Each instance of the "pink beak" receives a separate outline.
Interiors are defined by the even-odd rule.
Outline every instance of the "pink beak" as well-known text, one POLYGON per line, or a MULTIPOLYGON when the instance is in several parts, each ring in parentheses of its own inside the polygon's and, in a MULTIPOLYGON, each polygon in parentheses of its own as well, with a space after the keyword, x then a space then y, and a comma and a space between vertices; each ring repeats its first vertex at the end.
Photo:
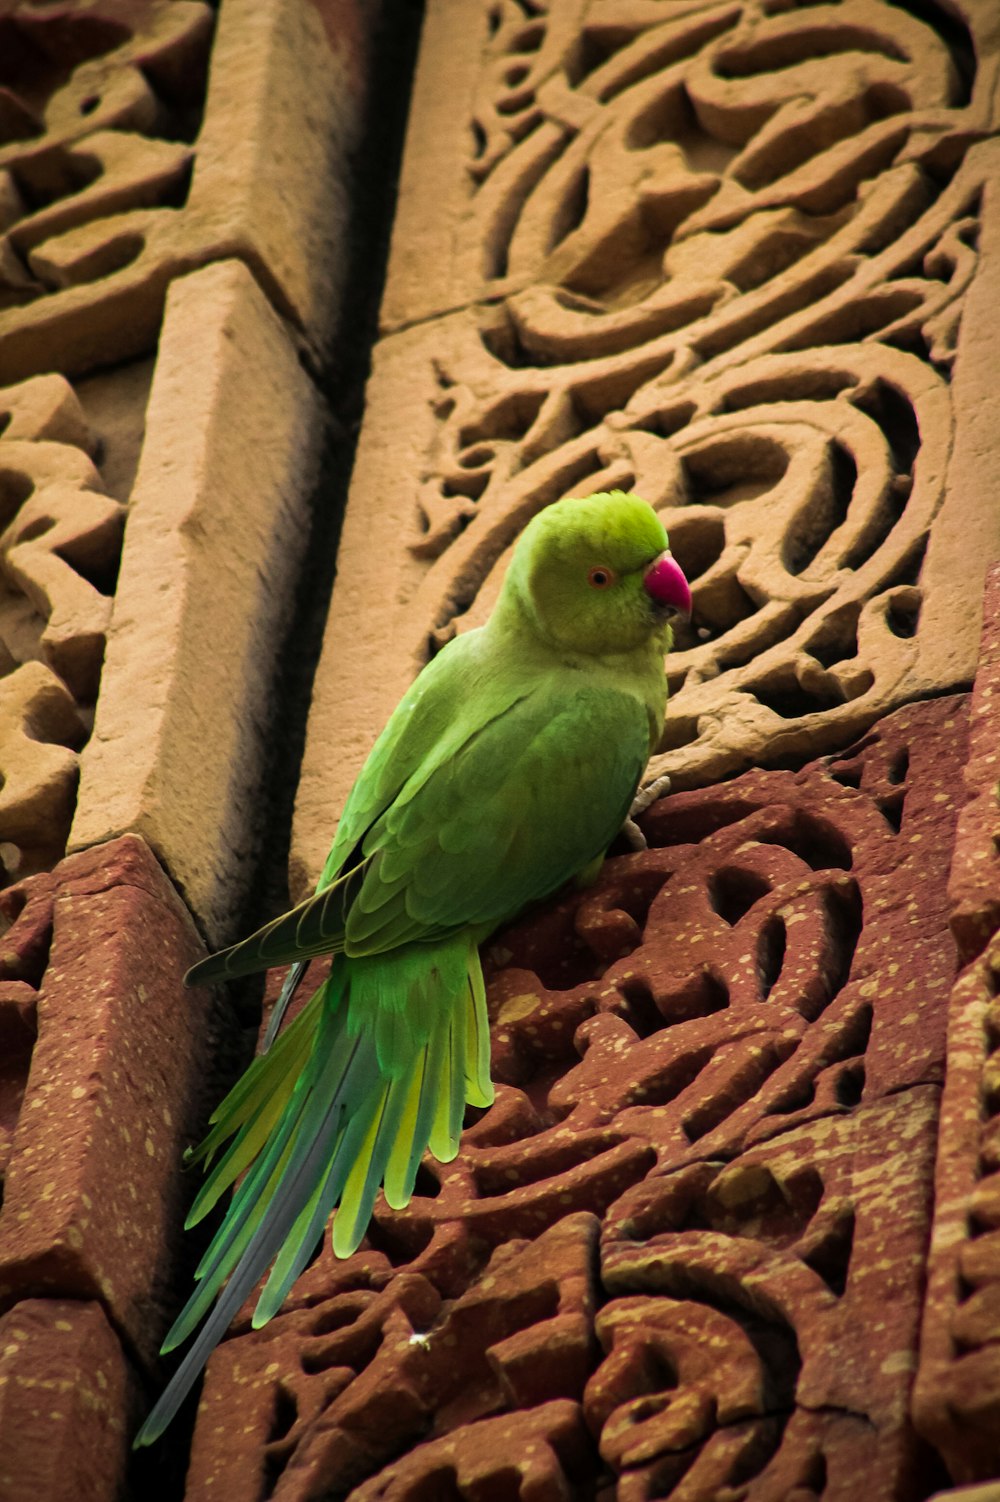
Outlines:
POLYGON ((664 551, 650 565, 643 578, 643 587, 655 604, 666 613, 672 611, 690 620, 692 603, 690 587, 680 567, 668 551, 664 551))

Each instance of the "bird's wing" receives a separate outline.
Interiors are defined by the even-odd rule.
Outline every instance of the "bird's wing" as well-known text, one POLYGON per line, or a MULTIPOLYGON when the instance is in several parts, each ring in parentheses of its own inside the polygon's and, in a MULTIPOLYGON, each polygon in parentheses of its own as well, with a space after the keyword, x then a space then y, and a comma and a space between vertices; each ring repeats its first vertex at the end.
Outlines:
POLYGON ((623 823, 648 754, 648 722, 644 707, 628 694, 576 684, 569 672, 557 686, 544 681, 451 745, 440 746, 407 780, 361 838, 356 865, 336 881, 232 949, 196 967, 191 981, 233 976, 322 953, 377 954, 410 942, 427 942, 466 926, 493 927, 533 900, 552 893, 607 847, 623 823))
POLYGON ((454 755, 409 782, 365 837, 363 847, 368 866, 346 920, 344 947, 346 954, 374 954, 410 942, 431 939, 462 926, 494 927, 530 901, 550 894, 608 846, 623 822, 648 753, 648 729, 644 708, 628 695, 574 683, 570 672, 558 686, 543 684, 486 725, 454 755))

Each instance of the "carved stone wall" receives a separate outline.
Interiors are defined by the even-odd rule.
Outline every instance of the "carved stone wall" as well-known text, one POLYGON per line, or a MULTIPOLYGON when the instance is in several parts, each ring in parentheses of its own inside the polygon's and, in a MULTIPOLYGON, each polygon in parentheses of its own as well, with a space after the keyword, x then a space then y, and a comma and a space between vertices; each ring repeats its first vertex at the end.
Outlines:
POLYGON ((0 887, 0 1499, 4 1502, 110 1502, 125 1495, 129 1437, 163 1374, 155 1354, 187 1277, 181 1160, 232 1063, 234 1025, 207 998, 183 992, 181 975, 210 939, 230 936, 259 860, 260 804, 280 645, 292 613, 328 420, 320 382, 332 359, 334 323, 347 265, 347 179, 365 102, 368 39, 379 8, 310 0, 78 0, 56 5, 17 0, 0 8, 0 887))
MULTIPOLYGON (((269 1327, 253 1332, 245 1309, 208 1366, 186 1482, 180 1427, 146 1473, 171 1498, 670 1502, 921 1502, 955 1483, 966 1502, 995 1502, 1000 1476, 997 1004, 1000 575, 991 576, 979 674, 983 577, 1000 550, 995 331, 1000 298, 1000 10, 987 0, 428 0, 382 317, 302 768, 292 847, 292 886, 315 880, 347 788, 397 696, 444 640, 484 620, 525 521, 560 496, 623 485, 657 505, 694 588, 694 620, 670 661, 671 707, 654 771, 670 771, 674 789, 645 815, 646 852, 613 855, 594 889, 559 898, 494 936, 487 958, 497 1106, 470 1123, 455 1163, 424 1165, 406 1210, 378 1209, 363 1248, 341 1263, 326 1244, 269 1327)), ((128 1495, 128 1435, 163 1374, 154 1355, 182 1274, 180 1158, 220 1070, 221 1014, 178 986, 201 941, 230 938, 255 871, 267 750, 282 733, 274 678, 300 575, 327 420, 319 377, 340 359, 333 317, 345 274, 349 184, 377 7, 336 0, 18 0, 0 15, 0 850, 7 878, 0 977, 0 1502, 128 1495)))
POLYGON ((996 300, 998 11, 989 0, 916 10, 865 0, 819 5, 551 0, 550 4, 439 2, 429 9, 379 344, 300 791, 294 862, 300 886, 316 877, 342 796, 389 709, 438 641, 485 618, 516 535, 535 510, 561 496, 617 486, 633 488, 660 508, 676 554, 694 582, 694 619, 671 662, 672 706, 658 765, 681 786, 701 785, 750 765, 838 746, 900 702, 972 681, 983 569, 1000 551, 997 446, 988 426, 996 300), (380 618, 362 634, 356 623, 377 588, 380 618))
POLYGON ((498 1105, 469 1128, 455 1164, 427 1164, 407 1210, 379 1208, 366 1246, 342 1264, 325 1247, 270 1327, 253 1332, 247 1309, 209 1367, 185 1495, 194 1502, 221 1492, 278 1499, 478 1497, 644 1499, 924 1499, 951 1485, 1000 1478, 992 1201, 997 897, 994 647, 1000 597, 990 599, 984 664, 970 700, 981 643, 983 576, 1000 551, 994 331, 1000 299, 1000 15, 994 5, 613 0, 436 0, 428 6, 383 313, 298 796, 292 878, 301 891, 316 877, 347 788, 396 697, 442 642, 486 618, 518 532, 544 504, 599 488, 631 487, 657 505, 694 588, 694 621, 669 663, 672 700, 655 772, 669 771, 674 790, 645 817, 649 851, 613 857, 595 890, 557 900, 493 940, 489 989, 498 1105))

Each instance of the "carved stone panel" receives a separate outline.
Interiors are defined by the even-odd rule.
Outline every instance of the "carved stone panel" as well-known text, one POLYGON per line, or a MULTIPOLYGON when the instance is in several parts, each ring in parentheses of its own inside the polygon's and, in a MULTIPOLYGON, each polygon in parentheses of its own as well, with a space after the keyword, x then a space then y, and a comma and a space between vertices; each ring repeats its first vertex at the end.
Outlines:
POLYGON ((802 7, 746 3, 485 5, 440 3, 430 6, 383 316, 386 334, 377 350, 302 777, 292 865, 299 888, 316 878, 349 782, 397 698, 440 642, 486 618, 516 536, 537 509, 563 496, 616 487, 633 489, 658 507, 694 589, 694 619, 669 661, 672 703, 656 770, 693 787, 753 765, 839 746, 901 702, 969 684, 975 665, 983 568, 1000 550, 997 425, 988 423, 1000 215, 996 131, 997 9, 987 0, 916 15, 876 0, 802 7))
POLYGON ((649 850, 611 857, 595 887, 548 904, 496 936, 488 950, 496 1105, 469 1128, 453 1164, 425 1161, 411 1205, 393 1213, 380 1201, 365 1245, 342 1263, 325 1246, 272 1324, 253 1333, 247 1309, 208 1367, 187 1492, 189 1502, 228 1492, 300 1502, 340 1493, 405 1502, 428 1496, 564 1498, 576 1494, 708 1502, 731 1493, 753 1502, 855 1497, 860 1472, 872 1499, 926 1495, 938 1475, 908 1417, 917 1354, 949 997, 955 966, 947 883, 966 754, 967 698, 958 694, 892 713, 852 747, 791 772, 757 770, 712 788, 662 798, 643 819, 649 850))

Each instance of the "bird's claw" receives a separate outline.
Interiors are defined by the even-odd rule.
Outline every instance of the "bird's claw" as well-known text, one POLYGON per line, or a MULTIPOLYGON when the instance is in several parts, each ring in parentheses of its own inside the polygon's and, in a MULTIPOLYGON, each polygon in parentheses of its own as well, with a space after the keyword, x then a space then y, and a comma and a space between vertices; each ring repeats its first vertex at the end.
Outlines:
POLYGON ((640 851, 647 848, 647 840, 635 820, 641 814, 655 801, 669 792, 671 779, 668 774, 663 774, 638 789, 622 829, 622 833, 631 850, 640 851))

